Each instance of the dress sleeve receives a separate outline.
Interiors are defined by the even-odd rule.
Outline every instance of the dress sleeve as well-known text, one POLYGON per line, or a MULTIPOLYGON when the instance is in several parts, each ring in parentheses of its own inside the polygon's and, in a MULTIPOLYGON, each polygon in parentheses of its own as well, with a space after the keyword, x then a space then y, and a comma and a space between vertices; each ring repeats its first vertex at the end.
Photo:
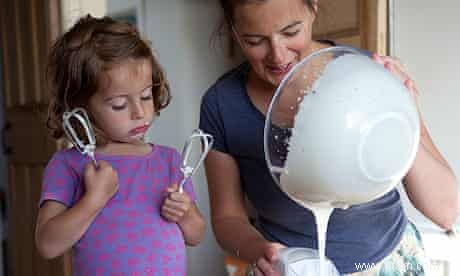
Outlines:
MULTIPOLYGON (((177 183, 178 185, 182 181, 183 177, 182 173, 180 169, 181 165, 181 157, 177 150, 174 150, 172 154, 172 162, 171 166, 172 174, 171 172, 172 178, 172 183, 177 183)), ((190 179, 186 181, 184 185, 184 191, 189 195, 190 199, 194 202, 196 202, 196 195, 193 186, 192 178, 188 178, 190 179)))
POLYGON ((225 130, 221 112, 219 107, 218 96, 216 87, 211 87, 206 93, 202 99, 201 103, 200 112, 200 121, 199 125, 200 129, 207 133, 212 135, 214 139, 213 149, 217 150, 221 152, 228 153, 228 147, 225 141, 225 130))
POLYGON ((76 173, 69 165, 62 151, 56 153, 48 163, 45 169, 43 178, 41 195, 39 203, 40 208, 44 202, 48 200, 52 200, 57 201, 69 207, 73 204, 73 200, 79 179, 76 173))

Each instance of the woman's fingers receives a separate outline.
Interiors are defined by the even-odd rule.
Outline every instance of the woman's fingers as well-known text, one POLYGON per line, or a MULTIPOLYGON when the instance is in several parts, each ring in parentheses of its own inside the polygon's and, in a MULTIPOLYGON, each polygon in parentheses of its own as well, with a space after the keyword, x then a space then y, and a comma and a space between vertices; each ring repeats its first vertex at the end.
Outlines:
POLYGON ((280 249, 285 248, 285 246, 279 243, 270 243, 270 246, 268 246, 264 253, 266 258, 272 263, 278 260, 278 253, 280 249))
POLYGON ((255 276, 265 276, 261 270, 255 265, 253 267, 253 272, 255 276))
POLYGON ((278 243, 272 243, 268 242, 265 246, 263 250, 263 257, 260 257, 254 265, 253 264, 255 275, 259 275, 255 272, 259 271, 260 275, 267 276, 279 276, 279 272, 276 271, 276 264, 278 260, 278 251, 286 246, 278 243))
POLYGON ((386 69, 387 69, 400 79, 403 82, 410 78, 409 77, 406 71, 399 62, 392 59, 385 59, 384 65, 386 69))
POLYGON ((260 275, 267 276, 273 276, 277 275, 275 270, 273 264, 269 262, 266 258, 259 258, 257 261, 255 266, 256 270, 259 270, 262 274, 260 275))
POLYGON ((386 68, 396 74, 403 82, 407 79, 409 79, 409 75, 405 67, 399 59, 394 57, 385 56, 381 56, 374 54, 373 54, 372 59, 373 57, 373 60, 380 64, 381 64, 386 68))
POLYGON ((385 63, 385 68, 386 68, 401 80, 406 87, 412 94, 415 100, 417 98, 419 94, 414 82, 409 76, 405 68, 401 65, 399 61, 394 62, 389 61, 385 63))
POLYGON ((384 56, 380 56, 376 54, 372 55, 373 60, 380 64, 381 64, 395 76, 403 82, 403 83, 412 94, 412 95, 416 101, 419 94, 417 87, 416 89, 415 83, 410 77, 405 67, 399 59, 394 57, 384 56))
POLYGON ((372 55, 372 59, 378 63, 383 65, 384 63, 384 62, 381 56, 375 53, 373 54, 372 55))
POLYGON ((417 98, 419 95, 418 89, 417 89, 413 80, 411 79, 407 79, 404 84, 408 89, 414 93, 417 98))

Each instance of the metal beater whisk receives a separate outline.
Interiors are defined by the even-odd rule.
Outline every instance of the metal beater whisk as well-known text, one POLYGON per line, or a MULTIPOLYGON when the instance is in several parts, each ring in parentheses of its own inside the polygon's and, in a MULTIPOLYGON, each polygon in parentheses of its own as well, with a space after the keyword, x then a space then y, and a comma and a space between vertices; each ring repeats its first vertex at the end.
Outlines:
POLYGON ((179 192, 183 192, 183 187, 186 182, 189 178, 193 176, 199 166, 201 165, 212 146, 213 143, 213 139, 212 135, 205 133, 199 129, 195 129, 190 136, 186 142, 182 151, 182 157, 181 168, 180 168, 183 175, 183 178, 179 186, 179 192), (188 165, 193 142, 195 139, 199 139, 201 143, 202 149, 200 156, 196 163, 191 166, 188 165))
POLYGON ((67 136, 72 143, 82 154, 87 155, 91 158, 95 166, 98 167, 98 164, 95 158, 96 140, 95 135, 90 122, 86 111, 82 108, 76 108, 71 111, 67 111, 63 113, 62 120, 62 125, 65 132, 67 136), (71 120, 73 118, 77 120, 77 121, 85 131, 86 137, 80 137, 76 130, 72 125, 71 120))

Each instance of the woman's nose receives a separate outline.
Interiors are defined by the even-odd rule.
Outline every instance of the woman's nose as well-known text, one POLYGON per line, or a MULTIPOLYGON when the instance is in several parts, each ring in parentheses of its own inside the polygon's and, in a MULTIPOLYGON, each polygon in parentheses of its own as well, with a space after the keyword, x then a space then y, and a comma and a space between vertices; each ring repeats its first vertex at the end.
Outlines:
POLYGON ((272 40, 271 43, 271 49, 270 56, 273 63, 278 64, 282 64, 284 59, 285 46, 281 41, 277 40, 272 40))

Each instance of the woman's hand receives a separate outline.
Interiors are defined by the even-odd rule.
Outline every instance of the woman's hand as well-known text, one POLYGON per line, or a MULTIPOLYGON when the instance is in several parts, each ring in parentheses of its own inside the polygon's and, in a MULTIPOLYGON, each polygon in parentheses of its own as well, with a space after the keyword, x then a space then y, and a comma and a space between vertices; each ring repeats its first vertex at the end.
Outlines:
POLYGON ((411 93, 412 97, 413 97, 418 109, 420 114, 419 102, 418 104, 419 93, 415 85, 414 81, 412 80, 407 72, 407 69, 403 65, 399 59, 393 57, 385 56, 380 56, 374 53, 373 60, 382 65, 394 75, 401 80, 411 93))
POLYGON ((91 162, 86 165, 84 172, 84 178, 85 186, 86 190, 85 195, 89 200, 96 208, 100 208, 104 207, 107 202, 113 197, 118 190, 119 185, 118 176, 117 172, 114 169, 107 161, 99 160, 97 169, 92 162, 91 162))
POLYGON ((161 214, 167 221, 179 223, 183 219, 190 209, 191 205, 191 200, 186 192, 178 192, 178 184, 174 184, 167 188, 168 195, 165 200, 161 208, 161 214))
POLYGON ((277 270, 275 266, 278 259, 278 251, 283 248, 285 248, 285 246, 279 243, 266 242, 262 247, 262 255, 253 265, 253 271, 255 276, 281 276, 277 270))

